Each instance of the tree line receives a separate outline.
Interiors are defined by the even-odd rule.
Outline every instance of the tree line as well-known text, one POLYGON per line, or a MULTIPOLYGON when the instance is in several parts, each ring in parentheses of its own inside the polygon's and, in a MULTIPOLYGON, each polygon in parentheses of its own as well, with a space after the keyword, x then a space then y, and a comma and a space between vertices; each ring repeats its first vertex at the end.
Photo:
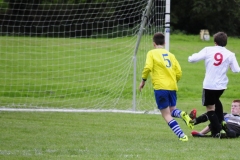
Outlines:
MULTIPOLYGON (((93 13, 101 13, 101 16, 104 15, 113 14, 109 17, 118 17, 122 26, 129 24, 132 22, 141 20, 140 14, 135 13, 136 17, 132 16, 131 10, 139 0, 81 0, 2 0, 2 3, 0 0, 0 17, 1 31, 2 33, 14 31, 32 34, 33 33, 41 35, 47 34, 47 36, 59 36, 57 37, 82 35, 87 37, 95 32, 104 32, 101 28, 105 26, 114 27, 116 22, 113 19, 107 22, 103 20, 101 23, 91 22, 92 17, 88 17, 89 23, 86 23, 87 15, 81 15, 81 13, 92 13, 88 16, 100 16, 93 13), (113 10, 109 7, 107 7, 108 1, 117 2, 118 6, 113 10), (92 26, 96 25, 95 30, 87 30, 90 24, 92 26), (96 8, 90 12, 87 8, 96 8), (22 21, 15 21, 18 19, 22 19, 22 21), (68 30, 68 32, 63 32, 63 30, 68 30), (57 16, 63 14, 66 16, 57 16), (95 7, 97 3, 99 7, 95 7), (39 28, 38 26, 44 26, 39 28)), ((240 0, 216 0, 212 1, 208 0, 171 0, 171 31, 179 31, 188 34, 199 34, 200 29, 208 29, 212 34, 219 31, 223 31, 232 36, 240 37, 240 0)), ((102 17, 98 17, 100 21, 102 17)), ((141 10, 139 7, 139 13, 141 10)))
POLYGON ((199 29, 209 29, 210 33, 215 33, 219 31, 225 31, 228 35, 240 37, 240 0, 213 0, 215 1, 207 0, 179 0, 177 1, 171 1, 171 23, 174 28, 182 31, 186 31, 186 33, 194 34, 199 33, 199 29))

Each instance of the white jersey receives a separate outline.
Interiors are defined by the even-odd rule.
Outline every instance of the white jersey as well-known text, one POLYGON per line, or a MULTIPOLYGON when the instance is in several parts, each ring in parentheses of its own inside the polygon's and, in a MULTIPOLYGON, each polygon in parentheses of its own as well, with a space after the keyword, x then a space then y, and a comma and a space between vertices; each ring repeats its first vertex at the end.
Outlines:
POLYGON ((197 62, 201 60, 205 60, 205 69, 206 67, 205 77, 203 83, 203 88, 205 89, 218 90, 227 89, 228 79, 226 72, 227 73, 229 66, 233 73, 234 72, 240 72, 240 68, 235 56, 236 55, 224 47, 218 46, 213 46, 211 47, 207 47, 203 48, 200 52, 196 53, 191 56, 188 57, 188 61, 192 63, 197 62))

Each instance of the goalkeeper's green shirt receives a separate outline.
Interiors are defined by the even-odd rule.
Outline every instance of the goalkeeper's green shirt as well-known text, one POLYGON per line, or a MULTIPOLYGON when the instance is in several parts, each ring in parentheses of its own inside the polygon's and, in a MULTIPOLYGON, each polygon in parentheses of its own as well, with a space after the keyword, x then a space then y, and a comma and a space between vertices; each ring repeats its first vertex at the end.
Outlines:
POLYGON ((159 89, 168 90, 178 90, 177 82, 179 81, 182 75, 182 73, 181 68, 177 60, 174 55, 165 49, 157 48, 159 49, 155 49, 148 51, 145 66, 142 73, 142 78, 146 80, 148 77, 150 73, 151 75, 152 82, 154 90, 161 90, 159 89))

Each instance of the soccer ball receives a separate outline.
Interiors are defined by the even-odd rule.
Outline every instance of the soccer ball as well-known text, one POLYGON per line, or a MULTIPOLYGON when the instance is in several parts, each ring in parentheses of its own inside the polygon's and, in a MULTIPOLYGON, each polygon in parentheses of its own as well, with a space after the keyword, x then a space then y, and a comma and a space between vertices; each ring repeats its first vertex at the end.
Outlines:
POLYGON ((210 35, 206 35, 206 33, 203 37, 204 42, 205 41, 209 41, 210 39, 210 35))

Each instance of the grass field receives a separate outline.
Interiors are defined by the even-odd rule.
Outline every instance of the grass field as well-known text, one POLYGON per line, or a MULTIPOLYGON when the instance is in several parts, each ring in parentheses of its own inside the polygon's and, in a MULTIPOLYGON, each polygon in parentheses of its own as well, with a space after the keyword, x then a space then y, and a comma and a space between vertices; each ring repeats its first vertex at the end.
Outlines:
MULTIPOLYGON (((0 57, 0 95, 0 106, 27 108, 45 107, 52 108, 77 108, 100 109, 109 109, 113 108, 117 109, 128 110, 132 108, 132 99, 133 77, 132 58, 136 37, 128 37, 116 39, 70 39, 58 38, 14 37, 0 37, 1 52, 0 57)), ((182 68, 183 74, 182 78, 179 82, 179 88, 178 97, 180 106, 185 105, 189 109, 193 107, 191 101, 200 105, 201 100, 202 82, 204 75, 204 66, 203 62, 192 64, 188 63, 187 58, 191 54, 200 50, 205 46, 214 44, 212 41, 206 42, 202 42, 198 36, 172 35, 170 41, 170 51, 176 55, 182 68)), ((137 87, 141 80, 141 74, 144 64, 147 50, 152 49, 152 40, 151 36, 144 36, 141 41, 139 50, 137 56, 137 87)), ((138 106, 138 110, 148 110, 156 107, 152 94, 152 87, 149 79, 142 93, 137 92, 138 106)), ((231 100, 239 96, 238 90, 239 86, 237 75, 229 71, 229 83, 227 92, 224 93, 224 104, 229 105, 231 100)), ((240 59, 239 52, 239 39, 229 38, 229 43, 227 47, 236 53, 237 58, 240 59)))
MULTIPOLYGON (((0 112, 0 133, 1 137, 0 154, 0 159, 9 160, 21 159, 44 160, 46 159, 63 160, 73 159, 90 160, 94 159, 99 160, 105 160, 140 159, 144 160, 148 159, 173 160, 200 160, 204 159, 223 160, 237 160, 239 152, 237 148, 239 144, 240 139, 230 139, 194 138, 190 136, 191 130, 184 125, 183 121, 177 120, 186 134, 189 135, 189 142, 180 142, 168 127, 159 115, 137 114, 101 113, 82 113, 30 112, 0 112)), ((197 130, 204 127, 201 125, 195 127, 197 130)))
MULTIPOLYGON (((49 112, 6 112, 0 111, 0 159, 8 160, 17 159, 82 159, 86 160, 95 159, 99 160, 114 159, 169 159, 194 160, 211 159, 215 160, 224 159, 232 160, 239 159, 237 147, 240 141, 239 139, 230 139, 194 138, 190 136, 191 130, 186 127, 183 121, 177 119, 184 132, 189 136, 189 142, 184 143, 179 141, 164 122, 160 115, 142 114, 98 113, 71 113, 49 112)), ((89 86, 93 85, 91 79, 105 78, 100 74, 92 75, 86 78, 86 82, 79 81, 82 77, 74 73, 77 72, 84 73, 87 68, 81 67, 80 61, 83 57, 78 56, 78 39, 68 39, 70 46, 63 44, 67 40, 60 39, 44 40, 40 38, 33 39, 27 38, 0 37, 1 52, 0 57, 0 102, 0 106, 6 106, 26 108, 31 108, 37 104, 42 107, 50 106, 52 108, 81 108, 84 101, 90 101, 89 95, 95 94, 99 101, 107 108, 116 100, 116 96, 109 90, 112 86, 98 85, 99 89, 92 92, 80 87, 79 83, 89 86), (51 50, 50 54, 38 54, 47 51, 51 50), (14 104, 29 104, 20 106, 14 104), (83 99, 84 95, 89 97, 83 99), (106 102, 100 101, 104 98, 106 102), (60 64, 67 64, 65 67, 60 64), (65 51, 70 51, 67 55, 65 51), (62 68, 64 72, 59 72, 62 68), (64 89, 67 85, 68 89, 64 89)), ((197 108, 200 114, 204 112, 205 108, 201 106, 201 100, 202 82, 204 75, 204 66, 203 62, 192 64, 187 63, 187 57, 193 53, 200 51, 204 46, 213 45, 212 41, 206 42, 202 42, 199 38, 199 36, 171 35, 170 51, 175 54, 181 65, 183 72, 183 77, 179 83, 178 102, 178 108, 188 111, 193 108, 197 108)), ((230 111, 230 104, 233 99, 240 99, 239 88, 239 75, 228 71, 229 83, 228 88, 222 97, 222 102, 224 105, 224 111, 230 111)), ((129 80, 125 83, 126 88, 122 92, 123 95, 119 98, 124 110, 131 107, 132 74, 129 74, 129 80)), ((240 60, 240 40, 230 36, 227 47, 235 53, 238 60, 240 60)), ((120 48, 127 44, 122 42, 129 42, 129 47, 135 48, 130 42, 131 37, 112 42, 114 48, 118 43, 120 48)), ((111 76, 120 75, 117 71, 117 67, 111 70, 109 66, 103 66, 109 68, 107 76, 110 80, 115 81, 111 76)), ((119 50, 115 55, 114 59, 122 59, 124 57, 131 58, 131 55, 124 54, 118 55, 123 50, 119 50)), ((140 47, 138 56, 145 58, 145 49, 140 47)), ((89 43, 87 39, 80 41, 85 43, 81 47, 87 47, 89 43)), ((195 127, 196 131, 202 129, 205 125, 205 123, 195 127)), ((106 82, 117 85, 125 78, 121 78, 118 82, 106 82)), ((101 72, 101 68, 94 67, 95 73, 101 72)), ((149 94, 152 98, 152 91, 144 90, 145 94, 149 94)), ((84 60, 88 62, 87 53, 82 52, 86 55, 84 60)), ((150 42, 149 46, 144 47, 149 50, 152 46, 150 42)), ((112 48, 101 48, 107 52, 112 48)), ((143 66, 139 65, 139 75, 143 66)), ((120 72, 121 77, 125 77, 124 73, 120 72)), ((115 66, 121 67, 127 63, 115 66)), ((112 59, 106 59, 106 61, 112 61, 112 59)), ((87 104, 92 105, 96 102, 89 103, 87 104)), ((98 64, 97 60, 94 64, 98 64)), ((139 78, 137 84, 141 79, 139 78)))

